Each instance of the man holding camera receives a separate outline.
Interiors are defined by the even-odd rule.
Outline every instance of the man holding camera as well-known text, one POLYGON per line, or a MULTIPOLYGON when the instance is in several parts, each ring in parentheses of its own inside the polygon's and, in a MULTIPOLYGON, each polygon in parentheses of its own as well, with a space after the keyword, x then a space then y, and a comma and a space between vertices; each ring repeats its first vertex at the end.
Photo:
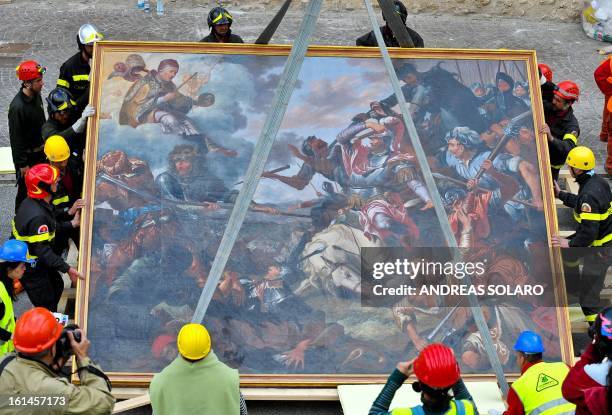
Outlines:
POLYGON ((111 387, 108 379, 98 366, 94 364, 88 356, 88 351, 90 343, 83 332, 75 326, 64 328, 49 311, 41 307, 36 307, 23 314, 16 324, 13 340, 17 354, 12 353, 5 356, 0 362, 0 390, 2 394, 9 397, 7 401, 0 403, 0 413, 11 407, 20 414, 32 414, 40 412, 41 406, 45 406, 48 414, 111 414, 115 400, 110 391, 111 387), (73 385, 68 378, 62 376, 60 370, 73 353, 76 357, 77 370, 80 380, 80 386, 73 385))

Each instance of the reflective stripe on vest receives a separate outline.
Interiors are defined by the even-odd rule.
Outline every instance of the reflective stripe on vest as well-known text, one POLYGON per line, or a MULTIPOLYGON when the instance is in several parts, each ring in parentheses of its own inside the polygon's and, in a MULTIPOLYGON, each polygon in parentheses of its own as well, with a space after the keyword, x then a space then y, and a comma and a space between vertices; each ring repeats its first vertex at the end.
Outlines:
POLYGON ((55 232, 50 232, 52 233, 47 232, 31 236, 21 236, 16 229, 14 219, 12 222, 12 233, 15 239, 26 242, 33 243, 48 241, 51 242, 55 236, 55 232))
POLYGON ((574 135, 570 133, 568 133, 564 135, 563 140, 569 140, 573 142, 575 146, 576 144, 577 146, 577 137, 574 135))
POLYGON ((540 362, 530 367, 517 381, 512 384, 512 389, 515 391, 522 403, 525 415, 558 415, 572 413, 575 411, 575 406, 564 399, 562 395, 561 388, 564 380, 569 372, 569 368, 563 362, 551 363, 540 362))
MULTIPOLYGON (((3 283, 0 281, 0 301, 3 305, 4 303, 5 311, 4 315, 0 321, 0 328, 5 330, 13 334, 15 327, 15 323, 13 307, 12 301, 3 283)), ((12 352, 14 349, 12 338, 1 345, 0 346, 0 357, 7 353, 12 352)))
MULTIPOLYGON (((472 402, 468 400, 451 400, 449 410, 443 415, 474 415, 475 413, 474 406, 472 402)), ((422 405, 420 405, 410 408, 397 408, 392 410, 391 413, 393 415, 425 415, 422 405)))
POLYGON ((612 233, 607 235, 603 238, 598 240, 593 241, 593 243, 589 246, 596 247, 602 246, 605 244, 611 241, 612 241, 612 233))
POLYGON ((554 169, 559 170, 564 167, 564 164, 560 164, 562 165, 552 165, 551 167, 554 169))
POLYGON ((82 81, 89 81, 89 75, 87 74, 85 75, 73 75, 72 77, 73 81, 77 82, 82 81))
POLYGON ((597 214, 599 213, 594 213, 582 212, 579 214, 574 211, 573 215, 576 222, 580 223, 584 220, 599 221, 603 221, 607 219, 612 213, 612 201, 608 209, 605 213, 597 214))
POLYGON ((64 196, 56 199, 53 199, 52 204, 56 206, 61 204, 69 202, 69 196, 67 195, 64 196))
POLYGON ((62 79, 58 79, 57 81, 57 85, 63 87, 68 88, 70 87, 70 83, 67 81, 62 79))

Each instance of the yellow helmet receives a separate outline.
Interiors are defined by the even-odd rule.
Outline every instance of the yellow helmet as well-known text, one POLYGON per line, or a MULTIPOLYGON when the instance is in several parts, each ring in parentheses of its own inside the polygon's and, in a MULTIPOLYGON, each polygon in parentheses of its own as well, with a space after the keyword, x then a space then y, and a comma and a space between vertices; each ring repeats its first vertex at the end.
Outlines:
POLYGON ((58 135, 53 135, 48 138, 45 142, 44 151, 49 161, 54 162, 61 162, 67 160, 70 156, 70 149, 68 145, 63 137, 58 135))
POLYGON ((182 327, 178 334, 177 343, 179 353, 185 358, 191 360, 199 360, 207 356, 211 349, 211 338, 206 328, 202 324, 189 323, 182 327))
POLYGON ((587 171, 595 168, 595 156, 591 149, 587 147, 583 146, 577 146, 570 151, 567 157, 566 164, 574 168, 587 171))

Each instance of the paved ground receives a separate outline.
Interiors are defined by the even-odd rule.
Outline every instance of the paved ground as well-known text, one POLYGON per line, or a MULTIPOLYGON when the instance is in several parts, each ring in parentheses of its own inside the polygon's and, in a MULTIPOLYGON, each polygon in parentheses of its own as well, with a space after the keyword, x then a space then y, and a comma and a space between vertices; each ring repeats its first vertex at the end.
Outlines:
MULTIPOLYGON (((59 65, 76 51, 75 32, 82 23, 93 22, 103 29, 109 39, 138 40, 198 40, 206 34, 205 19, 209 7, 197 6, 195 1, 179 0, 168 4, 166 13, 162 18, 136 10, 134 0, 127 9, 124 1, 47 1, 17 0, 12 4, 0 6, 0 146, 8 145, 6 113, 9 103, 19 87, 13 70, 21 58, 34 58, 49 68, 45 94, 55 86, 59 65), (13 52, 3 53, 2 45, 5 41, 25 43, 30 47, 22 54, 13 52)), ((467 17, 426 15, 410 17, 409 22, 424 38, 427 46, 434 47, 536 49, 540 61, 548 63, 555 72, 555 79, 574 79, 580 84, 583 98, 575 108, 582 127, 582 140, 596 150, 601 161, 606 149, 597 141, 603 99, 592 81, 592 71, 601 60, 595 51, 601 44, 586 38, 578 24, 532 21, 528 20, 471 16, 467 17)), ((364 9, 341 11, 325 11, 319 19, 319 26, 311 43, 318 44, 352 45, 358 35, 369 30, 367 16, 364 9)), ((274 12, 262 6, 231 7, 236 21, 235 30, 247 41, 253 41, 274 12)), ((281 409, 278 404, 259 402, 251 404, 251 414, 320 414, 341 413, 339 405, 332 403, 310 403, 290 404, 281 409)), ((14 188, 9 185, 0 185, 0 240, 7 236, 13 209, 14 188)), ((301 17, 300 10, 290 10, 272 43, 289 44, 295 36, 301 17)))

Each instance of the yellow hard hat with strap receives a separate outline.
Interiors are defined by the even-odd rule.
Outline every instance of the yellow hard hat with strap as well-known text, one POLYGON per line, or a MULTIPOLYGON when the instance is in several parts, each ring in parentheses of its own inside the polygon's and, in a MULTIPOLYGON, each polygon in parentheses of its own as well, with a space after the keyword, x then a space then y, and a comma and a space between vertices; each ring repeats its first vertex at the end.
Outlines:
POLYGON ((58 135, 53 135, 48 138, 45 142, 44 148, 44 152, 48 159, 52 162, 61 162, 67 160, 70 156, 70 149, 67 143, 63 137, 58 135))
POLYGON ((570 151, 567 157, 566 162, 568 166, 578 169, 586 171, 591 170, 595 168, 595 156, 591 149, 587 147, 583 146, 577 146, 570 151))

